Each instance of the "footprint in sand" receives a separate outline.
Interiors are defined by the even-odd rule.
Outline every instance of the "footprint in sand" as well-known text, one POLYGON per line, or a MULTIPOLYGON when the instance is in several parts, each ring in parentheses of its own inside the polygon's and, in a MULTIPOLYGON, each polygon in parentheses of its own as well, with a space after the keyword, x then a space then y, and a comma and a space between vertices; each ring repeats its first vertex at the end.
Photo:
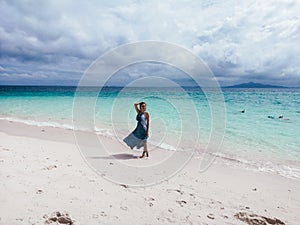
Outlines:
POLYGON ((184 200, 179 200, 181 201, 176 201, 181 207, 185 206, 183 205, 186 204, 188 203, 184 200))
POLYGON ((100 217, 99 216, 98 214, 94 214, 93 213, 92 218, 96 219, 100 217))
POLYGON ((285 223, 280 220, 276 218, 270 218, 262 216, 255 214, 250 214, 246 212, 239 212, 234 215, 235 218, 240 220, 250 225, 285 225, 285 223))
POLYGON ((103 211, 102 210, 100 214, 102 217, 106 217, 108 215, 103 211))
POLYGON ((74 219, 73 221, 68 213, 60 213, 58 210, 57 212, 53 212, 50 217, 46 215, 43 216, 44 219, 46 219, 45 222, 45 224, 50 224, 54 222, 56 224, 60 224, 73 225, 74 223, 74 219))
POLYGON ((168 194, 169 193, 173 191, 174 191, 180 194, 181 195, 183 195, 184 192, 178 189, 167 189, 168 194))
POLYGON ((120 210, 121 209, 125 211, 129 210, 128 209, 128 207, 124 206, 120 206, 120 210))
POLYGON ((212 220, 216 218, 215 217, 214 214, 211 213, 207 215, 207 218, 212 219, 212 220))
POLYGON ((43 192, 43 190, 39 189, 36 191, 36 194, 42 194, 43 192))
POLYGON ((57 166, 55 165, 52 165, 48 166, 42 169, 45 170, 51 170, 55 168, 57 168, 57 166))
POLYGON ((152 207, 154 205, 153 202, 154 200, 155 202, 155 199, 151 197, 147 198, 144 198, 145 201, 147 201, 149 206, 152 207))

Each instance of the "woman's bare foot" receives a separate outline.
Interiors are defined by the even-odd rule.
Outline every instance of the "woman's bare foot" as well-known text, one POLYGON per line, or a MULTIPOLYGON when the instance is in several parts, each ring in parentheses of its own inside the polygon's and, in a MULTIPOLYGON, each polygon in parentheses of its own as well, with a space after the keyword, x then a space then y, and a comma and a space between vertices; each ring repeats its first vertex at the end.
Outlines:
POLYGON ((149 157, 148 152, 144 151, 143 150, 142 156, 138 157, 140 158, 149 157))

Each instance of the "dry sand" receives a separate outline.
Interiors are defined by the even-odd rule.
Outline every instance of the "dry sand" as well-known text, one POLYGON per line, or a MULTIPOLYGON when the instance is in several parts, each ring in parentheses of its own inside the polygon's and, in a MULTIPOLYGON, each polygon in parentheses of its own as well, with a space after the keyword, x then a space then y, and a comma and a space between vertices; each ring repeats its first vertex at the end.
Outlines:
MULTIPOLYGON (((281 224, 300 225, 300 181, 290 179, 267 173, 229 167, 224 165, 214 164, 205 172, 199 172, 199 159, 193 159, 179 172, 171 178, 155 185, 144 187, 132 187, 111 182, 99 175, 87 165, 76 145, 73 131, 56 128, 32 126, 1 120, 0 128, 0 224, 6 225, 23 224, 75 224, 79 225, 108 224, 230 224, 281 224)), ((105 159, 111 168, 117 167, 117 161, 123 161, 129 165, 137 166, 160 162, 161 158, 169 155, 166 151, 154 151, 148 160, 133 158, 141 152, 133 152, 125 147, 114 150, 120 157, 116 159, 110 158, 105 159)), ((110 139, 102 137, 104 143, 112 148, 116 148, 118 143, 110 139)), ((124 170, 122 176, 126 180, 127 174, 124 170)))

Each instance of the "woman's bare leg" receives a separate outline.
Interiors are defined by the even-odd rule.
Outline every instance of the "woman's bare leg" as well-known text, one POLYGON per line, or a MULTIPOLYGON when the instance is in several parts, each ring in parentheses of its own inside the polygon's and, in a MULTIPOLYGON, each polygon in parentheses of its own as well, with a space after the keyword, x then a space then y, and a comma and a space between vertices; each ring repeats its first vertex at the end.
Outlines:
POLYGON ((148 155, 147 142, 145 142, 144 145, 144 149, 142 154, 143 155, 139 157, 142 158, 146 155, 146 157, 150 156, 148 155))
POLYGON ((146 157, 150 156, 148 154, 147 142, 145 142, 144 145, 144 151, 146 155, 146 157))

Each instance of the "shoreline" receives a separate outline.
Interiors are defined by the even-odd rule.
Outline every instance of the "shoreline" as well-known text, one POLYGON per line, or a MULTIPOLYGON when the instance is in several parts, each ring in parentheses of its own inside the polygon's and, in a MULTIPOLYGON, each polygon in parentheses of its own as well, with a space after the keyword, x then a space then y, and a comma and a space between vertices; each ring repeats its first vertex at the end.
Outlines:
MULTIPOLYGON (((273 158, 269 155, 265 155, 274 161, 265 160, 265 158, 259 158, 248 154, 250 153, 245 153, 245 155, 234 155, 232 152, 220 151, 211 154, 215 157, 214 163, 235 168, 245 169, 256 172, 264 172, 277 175, 291 179, 300 180, 300 161, 288 159, 273 158)), ((45 122, 38 122, 35 124, 28 124, 25 120, 2 117, 0 120, 0 131, 13 135, 30 137, 54 141, 58 141, 76 144, 76 138, 71 126, 60 126, 60 127, 49 125, 46 126, 37 124, 48 124, 45 122)), ((122 140, 118 140, 113 136, 95 132, 97 137, 108 146, 112 145, 118 148, 113 142, 122 142, 122 140)), ((171 154, 175 151, 168 148, 159 149, 161 154, 166 155, 171 154)), ((92 133, 90 131, 78 130, 75 133, 84 134, 92 133)), ((123 150, 127 152, 129 148, 124 143, 123 150)), ((150 149, 155 148, 154 144, 149 143, 150 149)), ((143 151, 134 149, 132 152, 137 153, 143 151)), ((197 157, 198 152, 196 150, 194 157, 197 157)), ((201 159, 201 151, 200 149, 199 154, 201 159)), ((84 144, 88 144, 85 140, 84 144)))
MULTIPOLYGON (((67 211, 76 224, 169 224, 180 224, 184 223, 197 224, 248 224, 240 220, 246 217, 251 219, 254 214, 261 220, 265 217, 278 219, 286 224, 296 225, 300 219, 298 213, 300 209, 299 199, 300 193, 299 187, 300 181, 286 178, 273 174, 262 172, 255 172, 239 168, 235 168, 215 163, 205 172, 198 172, 199 161, 194 158, 180 171, 171 178, 158 184, 146 187, 133 187, 113 183, 95 173, 84 161, 74 141, 73 131, 55 128, 35 127, 14 123, 0 121, 0 179, 1 183, 0 208, 0 224, 44 224, 54 211, 62 212, 67 211)), ((134 163, 138 166, 150 162, 159 162, 165 151, 153 151, 149 160, 139 160, 131 158, 122 160, 127 163, 134 163)), ((112 163, 112 167, 117 165, 115 159, 107 159, 107 163, 112 163)), ((115 147, 110 141, 106 139, 111 148, 115 147)), ((124 151, 131 152, 130 148, 124 151)), ((127 177, 124 171, 123 177, 127 177)))

